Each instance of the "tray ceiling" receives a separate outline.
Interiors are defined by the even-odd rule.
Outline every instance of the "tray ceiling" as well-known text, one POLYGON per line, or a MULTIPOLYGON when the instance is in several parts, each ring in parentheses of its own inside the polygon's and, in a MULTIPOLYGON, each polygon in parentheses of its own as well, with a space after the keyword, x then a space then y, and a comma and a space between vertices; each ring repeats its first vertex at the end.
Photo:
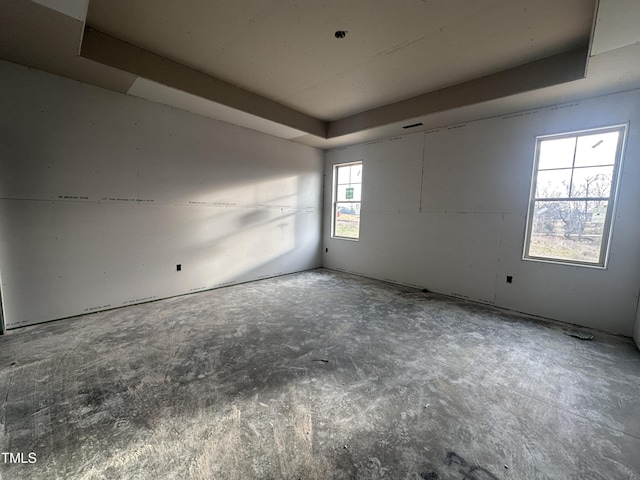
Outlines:
POLYGON ((147 0, 116 2, 112 0, 3 0, 0 35, 0 58, 181 108, 292 140, 324 148, 402 133, 406 124, 420 123, 417 130, 584 97, 640 87, 640 35, 634 27, 640 19, 640 8, 635 0, 406 0, 395 2, 379 0, 325 1, 242 0, 234 2, 147 0), (343 38, 336 38, 336 31, 345 31, 343 38))

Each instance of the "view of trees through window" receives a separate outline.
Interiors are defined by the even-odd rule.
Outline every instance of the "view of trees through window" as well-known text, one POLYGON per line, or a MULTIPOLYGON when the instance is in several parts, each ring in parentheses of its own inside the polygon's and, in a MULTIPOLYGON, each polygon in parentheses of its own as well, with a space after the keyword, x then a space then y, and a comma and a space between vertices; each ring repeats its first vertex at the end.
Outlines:
POLYGON ((527 240, 525 247, 525 258, 549 259, 604 266, 604 261, 612 216, 610 211, 615 193, 617 166, 619 160, 624 127, 611 128, 555 137, 543 137, 538 139, 537 160, 533 186, 527 240))
POLYGON ((362 178, 362 162, 334 166, 334 205, 333 228, 333 236, 354 239, 359 239, 362 178))

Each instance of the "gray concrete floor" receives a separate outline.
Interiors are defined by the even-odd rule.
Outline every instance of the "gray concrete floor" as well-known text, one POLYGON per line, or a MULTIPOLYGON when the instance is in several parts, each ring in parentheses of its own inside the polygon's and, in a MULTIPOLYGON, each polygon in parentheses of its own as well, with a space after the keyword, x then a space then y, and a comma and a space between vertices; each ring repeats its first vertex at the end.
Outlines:
POLYGON ((0 337, 0 452, 15 454, 0 458, 1 479, 336 479, 494 480, 499 479, 640 479, 640 354, 631 340, 597 332, 595 341, 584 341, 562 334, 570 327, 511 314, 459 300, 326 270, 317 270, 21 329, 0 337), (10 463, 21 452, 24 463, 10 463))

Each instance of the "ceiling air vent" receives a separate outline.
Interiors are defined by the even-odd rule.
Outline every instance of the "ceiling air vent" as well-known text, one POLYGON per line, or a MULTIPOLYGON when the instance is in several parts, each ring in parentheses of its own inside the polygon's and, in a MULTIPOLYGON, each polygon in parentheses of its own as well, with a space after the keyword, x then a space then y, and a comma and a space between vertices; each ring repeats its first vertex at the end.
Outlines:
POLYGON ((417 123, 408 125, 402 127, 403 129, 407 129, 412 128, 423 125, 422 121, 417 123))

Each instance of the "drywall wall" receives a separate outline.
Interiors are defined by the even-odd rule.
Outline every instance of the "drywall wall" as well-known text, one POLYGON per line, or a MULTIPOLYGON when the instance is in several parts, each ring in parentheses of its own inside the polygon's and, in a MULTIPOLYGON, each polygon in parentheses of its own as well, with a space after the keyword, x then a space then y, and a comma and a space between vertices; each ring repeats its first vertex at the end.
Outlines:
POLYGON ((626 335, 632 335, 640 280, 640 223, 637 218, 640 207, 640 91, 629 92, 464 124, 327 151, 325 157, 325 202, 323 263, 326 267, 409 285, 540 316, 626 335), (521 260, 536 136, 618 124, 630 122, 607 270, 521 260), (363 160, 363 180, 360 241, 330 239, 332 168, 335 163, 363 160), (513 283, 506 283, 506 275, 513 276, 513 283))
POLYGON ((112 92, 0 61, 0 141, 0 267, 6 328, 10 328, 317 267, 321 264, 322 186, 323 153, 319 150, 118 93, 112 92))
POLYGON ((638 302, 635 324, 634 333, 634 338, 635 342, 639 349, 640 349, 640 299, 639 297, 638 302))

